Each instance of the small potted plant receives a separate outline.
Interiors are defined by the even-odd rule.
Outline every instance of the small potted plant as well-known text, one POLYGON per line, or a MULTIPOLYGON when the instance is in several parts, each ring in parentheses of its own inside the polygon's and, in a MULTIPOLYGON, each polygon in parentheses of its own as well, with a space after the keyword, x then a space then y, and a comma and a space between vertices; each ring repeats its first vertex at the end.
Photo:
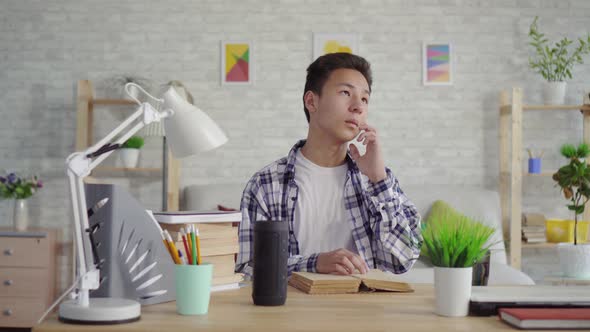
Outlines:
POLYGON ((23 231, 27 229, 28 225, 28 208, 27 199, 34 195, 43 185, 42 181, 36 176, 24 177, 12 172, 4 176, 0 176, 0 197, 3 199, 13 199, 14 206, 13 209, 13 224, 15 229, 19 231, 23 231))
POLYGON ((133 168, 137 167, 139 158, 139 150, 144 144, 144 139, 139 136, 133 136, 127 140, 119 149, 120 151, 119 155, 122 163, 125 168, 133 168))
MULTIPOLYGON (((566 277, 580 277, 585 278, 590 277, 590 244, 585 243, 581 244, 577 242, 586 242, 585 239, 581 239, 578 218, 578 216, 584 212, 585 206, 590 197, 590 168, 585 160, 590 154, 590 149, 587 144, 581 143, 577 148, 570 144, 566 144, 561 147, 561 154, 569 160, 569 163, 561 167, 553 176, 553 180, 556 181, 565 198, 572 203, 567 205, 568 209, 574 213, 574 225, 573 244, 569 243, 559 243, 558 250, 562 271, 566 277)), ((586 223, 585 228, 589 227, 586 223)))
POLYGON ((590 53, 590 33, 585 40, 578 37, 578 44, 571 53, 569 48, 573 41, 565 37, 551 46, 548 40, 543 33, 539 32, 537 24, 538 18, 536 16, 529 29, 530 44, 535 50, 535 58, 529 58, 529 64, 532 69, 541 74, 546 81, 543 89, 544 103, 550 105, 554 105, 563 104, 565 99, 566 83, 566 78, 572 79, 572 70, 575 63, 583 64, 583 60, 582 56, 590 53))
POLYGON ((471 293, 473 266, 489 255, 489 249, 493 244, 486 244, 494 232, 493 228, 471 219, 454 211, 449 207, 446 211, 433 217, 431 212, 428 222, 424 224, 422 232, 424 252, 434 266, 436 305, 436 313, 441 316, 458 317, 467 315, 471 293))

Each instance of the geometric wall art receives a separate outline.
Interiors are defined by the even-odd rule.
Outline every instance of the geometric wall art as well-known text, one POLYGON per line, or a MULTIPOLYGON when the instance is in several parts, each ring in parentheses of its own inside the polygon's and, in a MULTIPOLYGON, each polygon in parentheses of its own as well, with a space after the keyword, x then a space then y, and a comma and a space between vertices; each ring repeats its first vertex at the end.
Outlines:
POLYGON ((252 50, 252 44, 248 42, 222 42, 221 47, 221 80, 222 84, 250 84, 253 82, 254 66, 252 50))
POLYGON ((423 85, 452 85, 453 81, 453 63, 452 48, 450 43, 423 43, 423 85))

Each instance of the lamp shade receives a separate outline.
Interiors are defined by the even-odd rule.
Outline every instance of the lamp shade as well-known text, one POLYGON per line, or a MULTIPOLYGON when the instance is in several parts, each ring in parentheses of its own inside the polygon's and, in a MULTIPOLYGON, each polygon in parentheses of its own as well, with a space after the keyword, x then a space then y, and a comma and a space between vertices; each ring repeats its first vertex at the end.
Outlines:
POLYGON ((168 144, 174 157, 181 158, 193 155, 197 153, 214 149, 226 143, 228 138, 218 125, 204 112, 188 102, 179 95, 173 88, 169 88, 164 94, 163 99, 164 99, 163 110, 169 109, 173 110, 174 114, 164 119, 164 128, 168 144))

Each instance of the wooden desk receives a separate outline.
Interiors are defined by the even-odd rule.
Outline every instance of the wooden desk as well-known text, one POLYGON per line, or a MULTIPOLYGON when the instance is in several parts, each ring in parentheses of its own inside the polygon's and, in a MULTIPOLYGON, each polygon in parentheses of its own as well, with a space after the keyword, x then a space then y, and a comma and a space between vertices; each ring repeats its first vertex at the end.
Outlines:
POLYGON ((430 332, 455 331, 516 331, 495 317, 474 317, 452 318, 440 317, 434 314, 434 295, 432 285, 414 285, 416 291, 412 293, 381 293, 334 295, 308 295, 290 287, 286 304, 279 307, 265 307, 253 306, 251 298, 251 286, 235 290, 213 293, 208 314, 201 316, 181 316, 176 313, 174 302, 142 307, 142 316, 139 322, 122 325, 100 326, 69 325, 58 322, 55 315, 33 328, 33 332, 102 331, 166 331, 170 332, 193 331, 319 331, 426 331, 430 332))

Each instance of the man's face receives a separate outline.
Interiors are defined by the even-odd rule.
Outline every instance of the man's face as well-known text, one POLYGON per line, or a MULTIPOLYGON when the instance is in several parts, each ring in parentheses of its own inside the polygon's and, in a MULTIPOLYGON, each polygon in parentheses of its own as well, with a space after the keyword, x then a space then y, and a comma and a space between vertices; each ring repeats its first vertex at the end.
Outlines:
POLYGON ((324 85, 320 96, 313 94, 313 108, 308 107, 311 116, 310 125, 315 125, 323 132, 329 135, 337 141, 344 143, 353 139, 359 132, 359 125, 365 124, 367 119, 368 106, 370 95, 368 83, 361 73, 352 69, 338 69, 333 71, 324 85))

